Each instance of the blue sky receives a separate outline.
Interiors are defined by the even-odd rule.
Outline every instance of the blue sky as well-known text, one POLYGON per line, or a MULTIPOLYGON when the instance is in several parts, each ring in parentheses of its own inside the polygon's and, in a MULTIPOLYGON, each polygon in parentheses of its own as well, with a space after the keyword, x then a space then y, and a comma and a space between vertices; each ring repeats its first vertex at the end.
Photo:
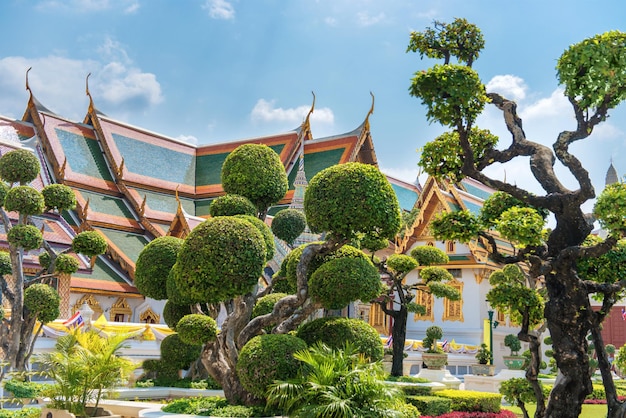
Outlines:
MULTIPOLYGON (((81 121, 86 113, 85 78, 90 72, 90 91, 99 110, 112 117, 171 137, 200 144, 213 143, 283 132, 298 127, 311 105, 313 90, 318 98, 312 118, 313 135, 319 137, 352 131, 362 123, 371 105, 370 90, 375 96, 375 111, 369 120, 381 170, 409 182, 417 176, 418 149, 443 131, 438 125, 428 123, 420 101, 407 95, 412 74, 435 63, 406 52, 410 32, 430 26, 434 19, 446 22, 462 16, 482 29, 487 46, 474 66, 489 89, 517 100, 528 138, 550 145, 560 130, 573 128, 573 115, 555 79, 555 61, 569 45, 597 33, 615 29, 626 31, 626 4, 621 0, 591 1, 568 0, 503 2, 480 0, 175 0, 2 0, 0 14, 0 115, 21 118, 28 100, 24 84, 26 68, 31 67, 30 84, 36 97, 51 110, 69 119, 81 121)), ((601 188, 611 158, 620 175, 626 173, 626 105, 622 105, 611 114, 610 120, 574 149, 591 173, 595 186, 601 188)), ((493 167, 490 174, 533 188, 524 160, 519 160, 505 168, 493 167)), ((498 111, 490 107, 479 120, 479 125, 500 135, 504 144, 509 140, 498 111)))

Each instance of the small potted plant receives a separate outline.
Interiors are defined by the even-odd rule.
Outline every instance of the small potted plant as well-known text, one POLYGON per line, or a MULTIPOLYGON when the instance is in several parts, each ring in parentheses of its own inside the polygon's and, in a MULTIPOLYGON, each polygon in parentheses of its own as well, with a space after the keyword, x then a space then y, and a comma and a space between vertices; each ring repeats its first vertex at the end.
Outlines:
POLYGON ((513 334, 509 334, 505 337, 504 342, 505 346, 510 349, 510 356, 503 356, 504 363, 507 368, 513 370, 522 370, 525 362, 525 357, 518 355, 522 347, 519 338, 513 334))
POLYGON ((472 364, 472 370, 473 374, 478 375, 482 375, 493 376, 495 373, 495 366, 491 363, 493 359, 493 355, 485 343, 482 343, 475 356, 479 364, 472 364))
POLYGON ((428 369, 441 370, 447 363, 448 355, 438 346, 437 341, 443 337, 443 331, 441 327, 435 326, 430 326, 426 331, 426 338, 422 340, 423 345, 426 350, 422 354, 422 360, 428 369))

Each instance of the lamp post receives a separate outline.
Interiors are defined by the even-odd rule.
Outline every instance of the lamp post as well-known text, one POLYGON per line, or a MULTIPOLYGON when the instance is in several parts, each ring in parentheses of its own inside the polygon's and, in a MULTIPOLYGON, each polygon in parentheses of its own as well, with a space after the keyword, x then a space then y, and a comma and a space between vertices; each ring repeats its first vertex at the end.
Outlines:
POLYGON ((83 319, 85 323, 85 330, 89 330, 91 326, 92 319, 94 312, 86 301, 80 306, 79 310, 83 319))
POLYGON ((493 321, 494 311, 492 310, 488 310, 489 326, 489 348, 492 354, 490 360, 490 365, 493 365, 494 350, 493 347, 493 321))

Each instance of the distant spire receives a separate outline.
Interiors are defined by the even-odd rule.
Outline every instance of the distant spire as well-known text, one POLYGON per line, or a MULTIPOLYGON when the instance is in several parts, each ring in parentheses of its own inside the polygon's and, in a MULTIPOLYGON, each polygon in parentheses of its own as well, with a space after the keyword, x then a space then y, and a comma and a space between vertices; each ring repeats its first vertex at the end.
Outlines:
POLYGON ((618 178, 617 172, 612 163, 612 158, 611 158, 609 167, 606 174, 605 181, 605 186, 616 183, 620 180, 618 178))

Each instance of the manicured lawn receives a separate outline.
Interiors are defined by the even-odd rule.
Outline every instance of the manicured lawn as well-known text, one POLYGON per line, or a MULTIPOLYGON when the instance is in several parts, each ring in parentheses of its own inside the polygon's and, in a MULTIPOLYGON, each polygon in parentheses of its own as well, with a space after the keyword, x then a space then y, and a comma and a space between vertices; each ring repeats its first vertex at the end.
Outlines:
MULTIPOLYGON (((606 416, 607 412, 607 408, 606 405, 588 405, 584 404, 582 408, 582 412, 579 418, 596 418, 606 416)), ((520 408, 511 406, 507 406, 502 409, 506 409, 518 414, 519 418, 523 416, 520 408)), ((535 409, 535 405, 531 404, 526 406, 530 417, 534 416, 535 409)))

